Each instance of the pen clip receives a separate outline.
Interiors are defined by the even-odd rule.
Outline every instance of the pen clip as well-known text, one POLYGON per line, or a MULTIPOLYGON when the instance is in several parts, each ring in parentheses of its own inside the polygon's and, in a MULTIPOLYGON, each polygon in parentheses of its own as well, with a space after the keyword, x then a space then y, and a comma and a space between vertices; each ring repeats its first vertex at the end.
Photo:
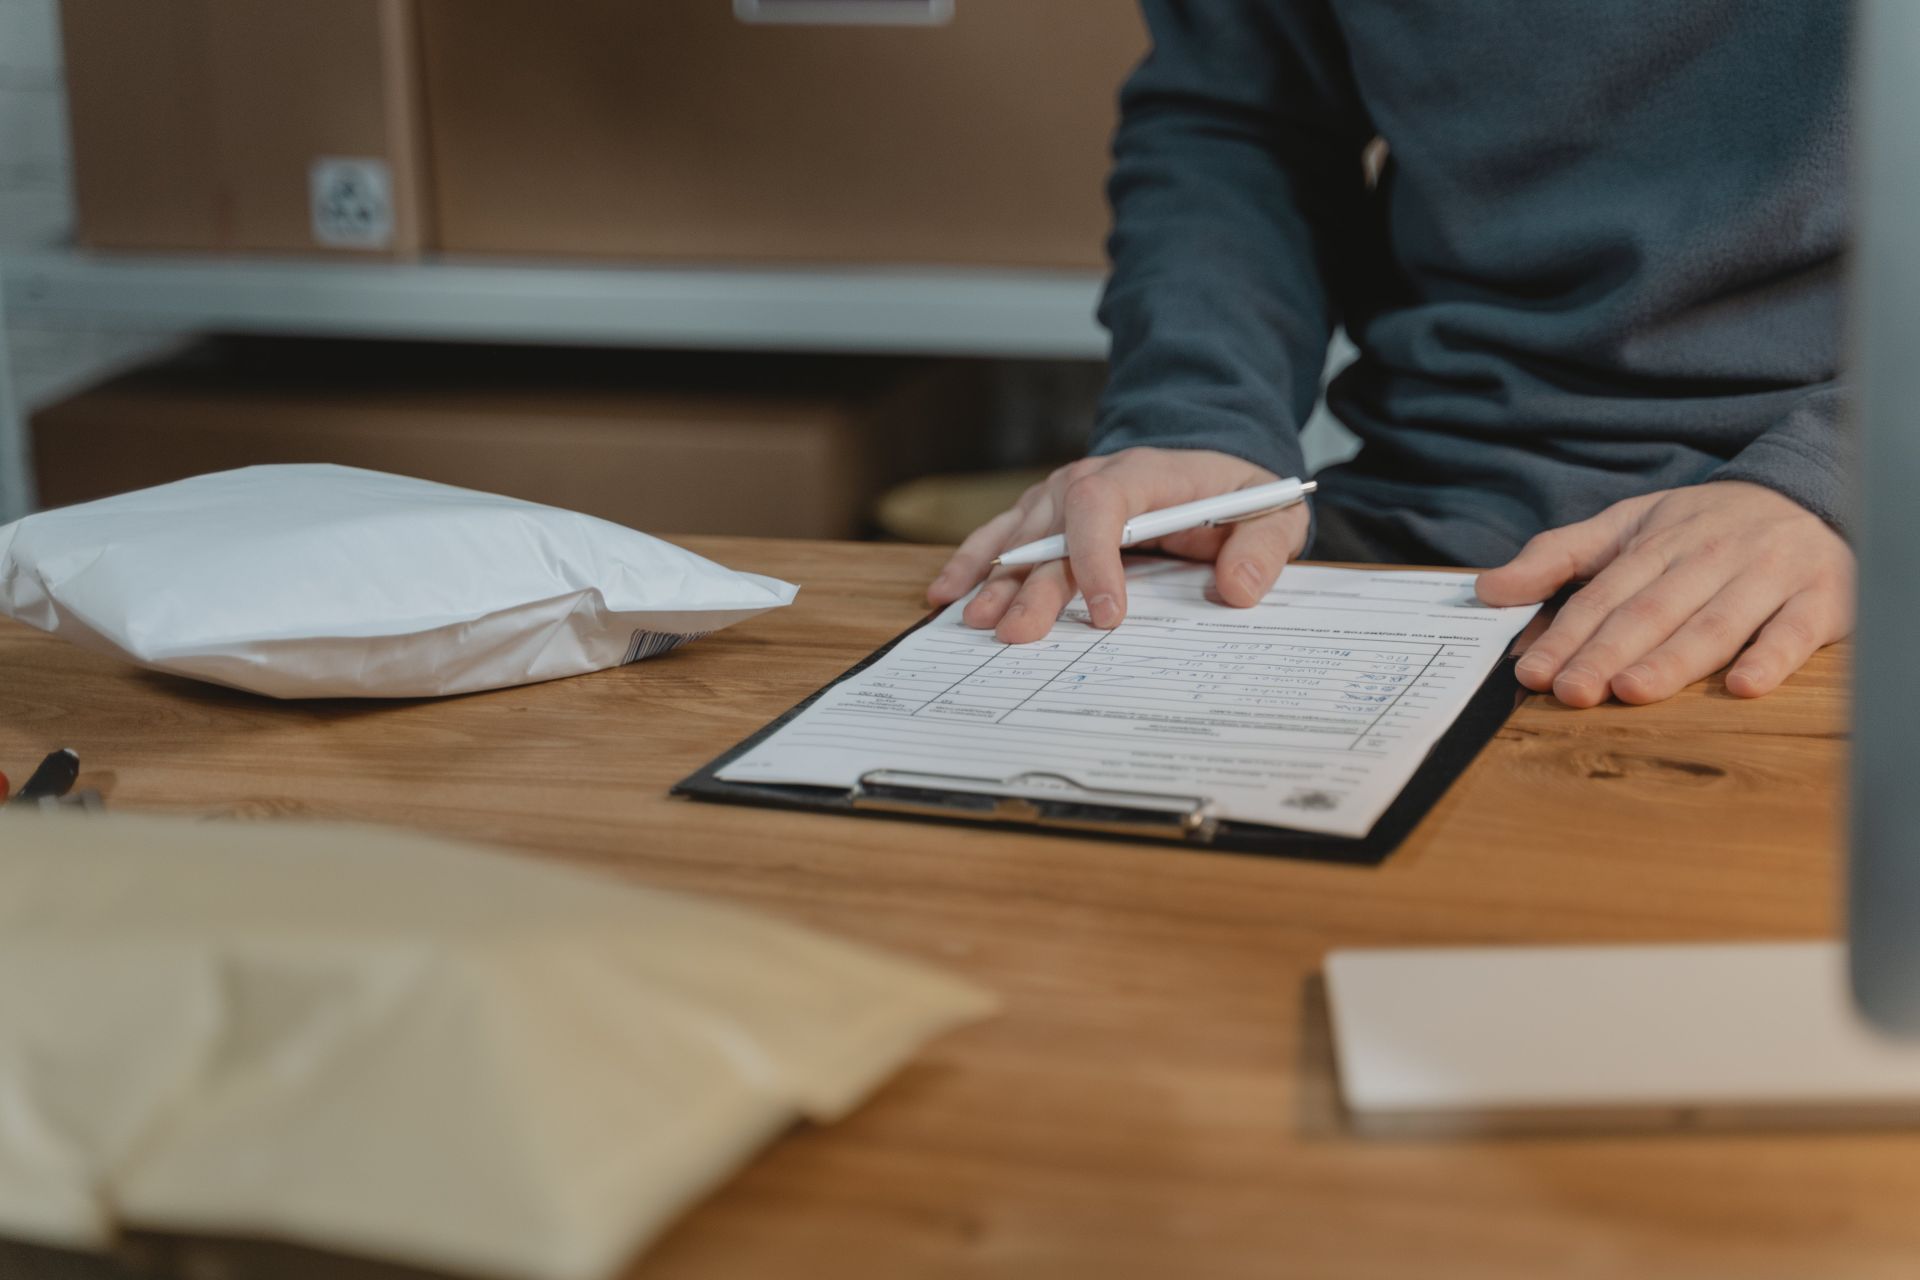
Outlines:
POLYGON ((1208 526, 1214 527, 1238 523, 1254 519, 1299 505, 1317 489, 1317 482, 1309 480, 1301 484, 1298 496, 1274 505, 1237 515, 1213 519, 1206 522, 1208 526))
POLYGON ((1299 504, 1295 503, 1286 503, 1236 515, 1213 519, 1206 522, 1208 527, 1216 527, 1239 523, 1275 513, 1299 504))

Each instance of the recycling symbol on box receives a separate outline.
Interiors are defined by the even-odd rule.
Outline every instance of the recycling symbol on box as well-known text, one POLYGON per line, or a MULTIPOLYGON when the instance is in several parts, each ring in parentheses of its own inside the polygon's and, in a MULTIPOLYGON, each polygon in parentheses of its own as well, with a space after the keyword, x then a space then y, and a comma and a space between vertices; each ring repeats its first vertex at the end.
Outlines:
POLYGON ((376 249, 391 247, 394 225, 391 173, 385 160, 369 158, 323 158, 315 161, 310 170, 310 194, 312 233, 317 244, 330 247, 376 249))

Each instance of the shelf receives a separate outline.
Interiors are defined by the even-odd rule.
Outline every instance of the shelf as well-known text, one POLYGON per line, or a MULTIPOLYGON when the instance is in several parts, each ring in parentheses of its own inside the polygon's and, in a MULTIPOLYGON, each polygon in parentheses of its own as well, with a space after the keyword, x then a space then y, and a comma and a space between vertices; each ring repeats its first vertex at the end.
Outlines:
POLYGON ((106 255, 65 252, 17 255, 0 260, 0 307, 18 324, 571 344, 1083 359, 1103 359, 1107 341, 1093 319, 1101 281, 1098 273, 946 269, 723 269, 534 264, 442 259, 415 263, 106 255))
POLYGON ((49 252, 0 256, 0 523, 32 507, 26 423, 6 370, 5 327, 78 327, 157 332, 205 332, 671 348, 1100 360, 1107 340, 1093 318, 1102 278, 1095 272, 906 268, 782 269, 655 267, 439 259, 411 262, 49 252))

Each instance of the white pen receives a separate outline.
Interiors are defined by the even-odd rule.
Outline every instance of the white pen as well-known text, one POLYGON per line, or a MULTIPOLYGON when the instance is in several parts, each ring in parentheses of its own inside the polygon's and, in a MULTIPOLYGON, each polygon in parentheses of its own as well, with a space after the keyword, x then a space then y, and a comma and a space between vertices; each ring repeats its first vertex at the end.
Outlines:
MULTIPOLYGON (((1290 478, 1137 515, 1123 526, 1119 546, 1125 548, 1190 529, 1245 520, 1298 504, 1316 489, 1316 482, 1290 478)), ((997 566, 1025 566, 1067 558, 1068 550, 1064 535, 1054 535, 1005 551, 992 562, 997 566)))

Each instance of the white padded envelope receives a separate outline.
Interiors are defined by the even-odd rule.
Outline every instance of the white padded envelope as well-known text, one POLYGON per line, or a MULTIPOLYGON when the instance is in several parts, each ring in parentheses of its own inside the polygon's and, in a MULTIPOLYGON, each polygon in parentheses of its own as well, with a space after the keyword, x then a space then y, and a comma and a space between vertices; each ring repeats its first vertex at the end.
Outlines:
POLYGON ((40 513, 0 527, 0 613, 79 644, 157 670, 281 698, 442 696, 519 685, 595 671, 651 657, 792 601, 798 588, 776 579, 729 569, 660 539, 584 514, 412 478, 324 464, 289 464, 220 472, 40 513))

